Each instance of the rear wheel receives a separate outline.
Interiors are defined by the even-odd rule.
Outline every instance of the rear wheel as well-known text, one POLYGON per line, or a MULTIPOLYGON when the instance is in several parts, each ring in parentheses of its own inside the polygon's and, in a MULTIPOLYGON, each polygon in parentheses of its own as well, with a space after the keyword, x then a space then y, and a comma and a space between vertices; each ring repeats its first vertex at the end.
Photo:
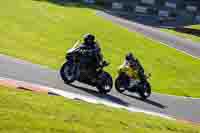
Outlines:
POLYGON ((63 79, 66 84, 70 84, 71 83, 75 80, 75 76, 74 72, 71 72, 72 66, 73 65, 71 65, 67 62, 65 63, 64 63, 60 70, 60 74, 62 79, 63 79))
POLYGON ((113 82, 112 78, 110 74, 106 72, 102 72, 104 73, 101 73, 99 77, 101 78, 99 79, 100 81, 97 86, 97 88, 101 94, 105 94, 110 92, 112 88, 113 84, 113 82))

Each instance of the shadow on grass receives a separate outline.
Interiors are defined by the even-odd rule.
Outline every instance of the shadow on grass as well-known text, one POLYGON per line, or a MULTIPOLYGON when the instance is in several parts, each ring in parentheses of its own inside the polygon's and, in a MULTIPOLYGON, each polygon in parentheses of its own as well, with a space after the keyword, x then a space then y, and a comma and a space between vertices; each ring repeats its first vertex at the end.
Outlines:
POLYGON ((101 98, 105 100, 107 100, 111 102, 125 106, 129 106, 129 103, 124 101, 124 100, 121 99, 117 97, 107 94, 105 95, 101 94, 98 92, 94 90, 93 90, 83 87, 72 84, 69 84, 69 86, 73 87, 86 92, 95 96, 99 98, 101 98))
POLYGON ((159 108, 164 109, 168 107, 164 105, 162 105, 162 104, 148 99, 144 100, 143 100, 140 98, 136 96, 128 94, 123 93, 123 95, 127 96, 131 98, 133 98, 137 100, 139 100, 146 103, 154 106, 159 108))

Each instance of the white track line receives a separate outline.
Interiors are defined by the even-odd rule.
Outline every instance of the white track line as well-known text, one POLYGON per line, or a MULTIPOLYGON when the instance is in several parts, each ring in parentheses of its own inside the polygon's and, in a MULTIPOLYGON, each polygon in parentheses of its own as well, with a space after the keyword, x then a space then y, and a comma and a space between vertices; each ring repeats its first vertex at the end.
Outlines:
POLYGON ((97 99, 93 97, 90 97, 82 95, 69 92, 60 90, 58 89, 53 88, 49 88, 50 92, 54 93, 67 98, 74 99, 78 99, 91 103, 97 104, 101 104, 112 107, 117 108, 125 109, 132 112, 140 112, 151 115, 156 116, 162 117, 163 118, 175 120, 175 119, 167 115, 159 113, 148 111, 141 109, 133 107, 128 107, 118 104, 102 99, 97 99))
MULTIPOLYGON (((163 44, 163 45, 168 47, 171 48, 175 49, 177 51, 192 57, 196 59, 200 60, 200 58, 196 56, 194 56, 187 52, 176 48, 161 41, 154 39, 153 39, 150 37, 144 34, 143 35, 150 40, 159 42, 159 43, 163 44)), ((142 33, 141 32, 141 34, 142 34, 142 33)))
POLYGON ((91 96, 85 96, 83 95, 70 92, 61 90, 59 89, 49 87, 40 85, 27 82, 23 81, 20 81, 12 79, 1 77, 0 76, 0 81, 12 80, 13 81, 17 82, 17 84, 24 83, 29 84, 32 86, 39 87, 43 88, 48 89, 48 92, 51 93, 61 96, 62 96, 69 99, 81 100, 89 103, 98 104, 102 104, 107 106, 116 108, 125 109, 131 112, 139 112, 144 113, 149 115, 158 116, 163 118, 173 120, 177 120, 167 115, 159 113, 149 111, 138 108, 125 106, 115 103, 102 99, 93 97, 91 96))
POLYGON ((152 92, 155 94, 165 96, 177 98, 182 99, 186 99, 191 100, 189 99, 194 100, 200 100, 200 98, 187 97, 183 96, 179 96, 167 94, 157 93, 159 92, 152 92))

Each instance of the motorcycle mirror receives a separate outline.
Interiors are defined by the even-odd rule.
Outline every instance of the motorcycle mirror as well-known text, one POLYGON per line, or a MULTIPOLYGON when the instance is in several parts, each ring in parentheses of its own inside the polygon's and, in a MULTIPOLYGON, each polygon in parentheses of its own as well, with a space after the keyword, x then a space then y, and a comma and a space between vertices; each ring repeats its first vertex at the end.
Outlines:
POLYGON ((107 66, 111 63, 104 61, 103 61, 102 64, 103 66, 107 66))
POLYGON ((147 77, 150 78, 152 76, 151 73, 148 73, 147 77))

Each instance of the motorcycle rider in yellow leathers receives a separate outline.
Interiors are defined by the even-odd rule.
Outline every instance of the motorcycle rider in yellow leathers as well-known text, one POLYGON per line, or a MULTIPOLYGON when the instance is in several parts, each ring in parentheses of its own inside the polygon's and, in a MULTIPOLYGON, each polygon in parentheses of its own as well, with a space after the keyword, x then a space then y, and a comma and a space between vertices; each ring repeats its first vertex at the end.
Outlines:
POLYGON ((137 61, 139 60, 135 58, 132 53, 128 53, 125 58, 125 60, 123 64, 119 67, 119 71, 122 72, 124 72, 128 77, 128 79, 126 79, 125 84, 127 88, 130 88, 138 83, 143 81, 145 78, 144 70, 139 61, 137 61))

